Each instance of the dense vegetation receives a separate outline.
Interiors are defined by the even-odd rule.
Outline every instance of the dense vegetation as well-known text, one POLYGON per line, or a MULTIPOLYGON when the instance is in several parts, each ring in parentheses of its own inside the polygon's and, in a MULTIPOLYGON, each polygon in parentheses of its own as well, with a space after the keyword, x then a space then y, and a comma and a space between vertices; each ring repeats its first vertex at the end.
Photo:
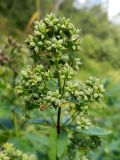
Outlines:
MULTIPOLYGON (((7 146, 6 142, 8 142, 8 149, 12 142, 16 148, 24 152, 30 152, 31 154, 35 154, 42 159, 50 159, 52 160, 55 155, 55 148, 52 148, 51 145, 55 146, 54 136, 56 136, 54 131, 48 128, 48 119, 55 114, 54 110, 45 110, 44 106, 40 106, 40 113, 36 108, 32 112, 24 108, 24 103, 22 97, 19 98, 16 93, 16 85, 20 83, 21 78, 21 71, 29 65, 34 64, 33 60, 29 56, 27 47, 23 44, 26 36, 26 28, 28 29, 27 32, 31 32, 32 27, 30 21, 32 22, 39 17, 34 15, 38 9, 35 2, 26 0, 23 4, 23 1, 17 1, 1 0, 0 5, 0 18, 2 22, 0 31, 1 35, 0 40, 0 146, 7 146), (46 121, 36 121, 37 124, 45 124, 42 126, 30 124, 34 122, 28 120, 36 117, 41 117, 46 121), (6 38, 10 33, 14 38, 10 37, 6 38)), ((100 159, 107 160, 120 160, 120 140, 119 135, 120 129, 119 125, 120 117, 119 113, 120 95, 120 86, 119 88, 120 76, 119 70, 120 64, 119 60, 120 54, 119 52, 120 48, 120 32, 119 27, 112 24, 108 21, 106 12, 99 6, 88 9, 75 10, 72 6, 72 0, 71 3, 67 1, 63 1, 59 7, 56 13, 58 16, 62 15, 66 17, 70 17, 72 21, 77 27, 81 29, 80 38, 82 39, 80 43, 81 50, 76 53, 77 58, 80 58, 82 62, 80 69, 75 76, 75 79, 79 79, 85 81, 89 75, 99 77, 102 81, 106 90, 105 95, 104 102, 91 104, 89 110, 89 118, 94 124, 107 129, 112 130, 112 134, 102 137, 102 142, 101 147, 94 151, 94 146, 101 143, 101 139, 94 139, 97 137, 91 137, 95 140, 94 142, 93 151, 89 151, 88 158, 92 160, 96 160, 100 159)), ((69 159, 76 156, 76 160, 79 159, 79 154, 84 152, 75 151, 85 145, 81 139, 85 139, 87 144, 92 140, 84 137, 79 137, 79 134, 74 135, 70 135, 72 145, 69 146, 69 152, 71 153, 69 159)), ((56 5, 52 0, 45 3, 41 0, 40 5, 40 16, 41 18, 45 16, 46 12, 48 13, 56 11, 56 5)), ((62 147, 66 151, 66 131, 64 134, 61 148, 59 148, 60 154, 63 153, 62 147)), ((43 65, 49 65, 47 59, 43 57, 41 61, 43 65)), ((53 82, 48 82, 48 89, 55 88, 55 87, 53 82)), ((63 63, 66 57, 64 57, 61 62, 62 65, 63 63)), ((73 51, 68 51, 71 56, 73 51)), ((53 59, 50 64, 54 64, 53 59)), ((65 115, 70 115, 66 111, 65 115)), ((32 43, 30 47, 34 47, 32 43)), ((34 72, 33 69, 30 73, 34 72)), ((32 159, 35 159, 34 155, 32 159)), ((84 160, 87 157, 83 157, 84 160)))

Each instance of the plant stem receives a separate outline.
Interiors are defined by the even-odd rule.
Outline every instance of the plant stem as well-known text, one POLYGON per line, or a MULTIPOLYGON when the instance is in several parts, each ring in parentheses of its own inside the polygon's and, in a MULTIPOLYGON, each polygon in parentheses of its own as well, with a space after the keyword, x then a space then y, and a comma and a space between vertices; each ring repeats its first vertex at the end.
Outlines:
POLYGON ((75 111, 71 117, 74 117, 72 119, 70 118, 63 124, 66 125, 70 123, 71 120, 71 123, 76 119, 80 112, 81 111, 75 111))
MULTIPOLYGON (((58 137, 60 133, 61 128, 60 127, 60 120, 61 112, 61 108, 62 107, 58 106, 57 120, 57 124, 56 128, 57 132, 57 140, 58 138, 58 137)), ((58 81, 59 93, 59 94, 63 94, 62 93, 61 80, 59 71, 58 62, 57 60, 56 62, 56 66, 58 77, 57 76, 58 81)), ((59 158, 56 152, 56 160, 59 160, 59 158)), ((57 150, 56 149, 56 151, 57 151, 57 150)))
POLYGON ((38 14, 38 21, 40 18, 40 0, 36 0, 36 11, 38 14))
POLYGON ((75 116, 77 111, 75 111, 71 116, 70 118, 65 121, 64 126, 67 125, 70 121, 72 116, 73 118, 74 114, 75 116))
POLYGON ((60 133, 60 119, 61 111, 61 107, 58 108, 57 123, 57 137, 60 133))
MULTIPOLYGON (((61 107, 58 108, 57 121, 57 127, 56 125, 57 133, 57 140, 60 133, 60 119, 61 111, 61 107)), ((59 160, 59 158, 56 152, 56 160, 59 160)), ((56 149, 56 151, 57 151, 57 150, 56 149)))
POLYGON ((76 115, 72 118, 72 122, 76 119, 80 112, 79 110, 76 115))
MULTIPOLYGON (((58 61, 56 61, 56 66, 57 74, 58 84, 59 90, 59 94, 61 94, 61 99, 64 93, 64 87, 66 79, 64 82, 63 87, 63 89, 61 83, 61 79, 59 71, 58 61)), ((60 133, 61 128, 60 123, 61 109, 61 108, 62 107, 58 106, 57 120, 57 124, 56 128, 57 132, 57 140, 58 138, 58 137, 60 133)), ((59 158, 57 154, 56 155, 56 160, 59 160, 59 158)))
MULTIPOLYGON (((61 112, 61 108, 62 107, 58 106, 58 110, 57 119, 57 127, 56 125, 57 131, 57 138, 60 132, 60 118, 61 112)), ((59 92, 60 95, 62 93, 61 88, 62 90, 61 86, 61 82, 59 70, 58 61, 56 61, 56 65, 57 75, 58 82, 59 92)))

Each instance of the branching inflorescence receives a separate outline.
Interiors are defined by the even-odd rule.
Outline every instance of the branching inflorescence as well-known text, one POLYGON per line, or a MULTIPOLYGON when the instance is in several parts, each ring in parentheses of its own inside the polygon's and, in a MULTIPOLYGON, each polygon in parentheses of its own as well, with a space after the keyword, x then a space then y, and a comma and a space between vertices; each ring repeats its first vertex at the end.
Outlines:
MULTIPOLYGON (((71 118, 77 119, 74 122, 77 130, 84 129, 88 129, 89 126, 91 126, 91 122, 87 119, 86 120, 86 115, 88 108, 89 103, 96 101, 100 101, 103 97, 104 89, 103 85, 102 85, 99 80, 93 77, 89 77, 89 79, 84 82, 77 80, 74 78, 78 70, 81 63, 80 59, 76 57, 75 51, 80 51, 80 41, 79 36, 80 30, 75 27, 70 21, 70 20, 63 17, 57 18, 52 14, 46 16, 43 20, 35 22, 34 27, 34 34, 29 36, 26 42, 30 50, 31 57, 34 59, 34 63, 32 66, 28 66, 22 73, 22 77, 21 84, 17 87, 17 91, 18 95, 24 95, 26 110, 31 110, 37 108, 43 110, 47 108, 54 108, 56 111, 58 108, 57 122, 56 127, 57 125, 57 133, 60 134, 60 121, 61 109, 64 104, 68 104, 68 106, 72 107, 77 114, 74 116, 71 115, 71 118), (68 52, 70 51, 74 52, 71 54, 68 52)), ((64 124, 68 124, 69 120, 64 124)))

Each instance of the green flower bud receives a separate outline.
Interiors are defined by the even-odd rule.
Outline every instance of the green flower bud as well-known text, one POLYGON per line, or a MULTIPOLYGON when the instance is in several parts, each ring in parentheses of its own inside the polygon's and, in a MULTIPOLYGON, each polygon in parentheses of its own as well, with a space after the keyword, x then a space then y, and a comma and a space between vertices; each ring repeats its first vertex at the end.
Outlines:
POLYGON ((42 46, 43 44, 43 42, 39 41, 37 44, 38 46, 42 46))
POLYGON ((41 36, 41 32, 37 31, 34 31, 35 35, 37 36, 41 36))
POLYGON ((89 126, 90 128, 91 124, 90 120, 85 118, 86 117, 81 117, 80 120, 77 121, 77 126, 78 124, 77 128, 78 130, 83 129, 88 129, 89 126))
POLYGON ((36 45, 35 42, 30 42, 30 46, 33 47, 37 46, 36 45))
POLYGON ((34 50, 35 50, 36 53, 40 52, 39 51, 39 49, 37 45, 34 50))
POLYGON ((88 101, 88 97, 86 96, 84 96, 84 101, 88 101))
POLYGON ((55 102, 56 98, 54 96, 52 99, 51 97, 51 102, 55 102))
POLYGON ((22 74, 24 78, 29 78, 29 77, 28 73, 24 70, 23 69, 22 74))
POLYGON ((94 98, 97 98, 99 95, 96 93, 94 93, 94 98))

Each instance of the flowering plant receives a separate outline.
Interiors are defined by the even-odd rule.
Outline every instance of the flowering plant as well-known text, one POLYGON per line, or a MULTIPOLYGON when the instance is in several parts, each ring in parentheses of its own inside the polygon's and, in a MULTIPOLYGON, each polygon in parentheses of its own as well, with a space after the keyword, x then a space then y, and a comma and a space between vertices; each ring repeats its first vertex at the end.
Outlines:
POLYGON ((0 160, 19 160, 17 159, 22 160, 37 160, 35 155, 33 154, 25 153, 20 150, 15 148, 13 145, 14 144, 9 143, 5 143, 3 146, 3 147, 0 152, 0 160))
MULTIPOLYGON (((71 145, 73 151, 75 148, 73 144, 77 144, 78 148, 83 147, 88 151, 88 149, 95 149, 101 143, 99 136, 104 135, 110 132, 99 128, 95 128, 90 121, 87 116, 88 114, 89 104, 96 101, 98 102, 103 99, 104 87, 97 78, 93 77, 89 77, 89 79, 84 82, 77 80, 74 78, 81 64, 80 58, 76 57, 75 51, 79 51, 80 49, 79 29, 76 28, 70 21, 70 20, 63 17, 57 18, 52 14, 46 16, 43 20, 35 22, 34 27, 34 34, 29 36, 26 42, 30 50, 30 54, 34 61, 33 65, 27 67, 27 69, 23 70, 22 75, 21 84, 17 87, 17 91, 18 95, 23 95, 25 102, 25 109, 28 111, 36 109, 43 111, 53 109, 57 112, 57 121, 55 122, 53 117, 51 121, 47 122, 42 120, 31 120, 32 123, 45 123, 56 128, 57 137, 58 145, 62 143, 59 139, 62 135, 63 130, 66 132, 67 138, 69 129, 73 132, 69 136, 72 137, 68 139, 71 141, 67 143, 68 151, 72 152, 71 151, 71 145), (61 112, 64 116, 63 120, 61 120, 61 112), (81 138, 78 138, 78 134, 82 134, 81 138), (73 53, 69 55, 69 51, 73 51, 73 53), (81 144, 77 142, 85 142, 81 144), (74 140, 76 136, 77 141, 74 140), (66 116, 66 112, 68 116, 66 116)), ((60 159, 64 154, 64 144, 63 149, 57 148, 56 159, 60 159)), ((86 157, 80 154, 79 159, 86 159, 86 157)))

